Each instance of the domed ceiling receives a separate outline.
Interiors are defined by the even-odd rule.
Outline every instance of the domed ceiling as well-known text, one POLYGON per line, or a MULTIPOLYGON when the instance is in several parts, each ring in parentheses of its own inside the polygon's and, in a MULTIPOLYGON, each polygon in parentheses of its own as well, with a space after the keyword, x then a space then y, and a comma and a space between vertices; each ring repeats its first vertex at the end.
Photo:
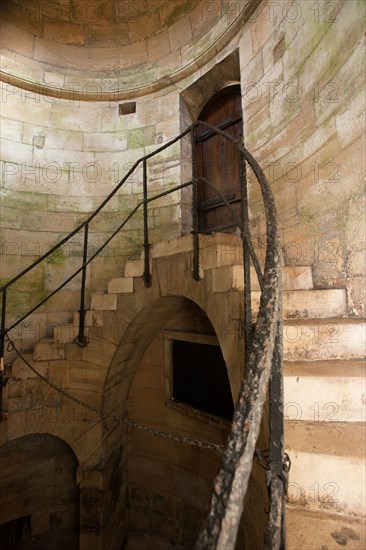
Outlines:
POLYGON ((140 41, 155 35, 170 26, 183 17, 199 4, 201 0, 34 0, 3 0, 1 9, 4 23, 12 24, 17 28, 29 33, 38 38, 42 38, 70 45, 89 46, 125 45, 140 41))
POLYGON ((2 28, 1 39, 2 55, 1 80, 29 90, 38 86, 38 92, 60 97, 70 96, 70 91, 80 99, 108 100, 111 93, 116 99, 148 93, 178 81, 195 71, 215 55, 217 51, 216 44, 219 39, 222 48, 235 33, 243 16, 248 14, 260 0, 244 0, 232 3, 230 9, 220 0, 113 0, 2 0, 1 7, 2 28))

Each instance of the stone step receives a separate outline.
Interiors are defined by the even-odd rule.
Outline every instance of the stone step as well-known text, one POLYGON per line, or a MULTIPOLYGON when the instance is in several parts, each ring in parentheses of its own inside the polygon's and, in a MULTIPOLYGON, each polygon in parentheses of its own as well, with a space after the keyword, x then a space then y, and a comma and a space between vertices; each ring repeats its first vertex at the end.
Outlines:
POLYGON ((284 363, 284 415, 287 420, 327 422, 364 422, 366 417, 365 382, 366 365, 364 361, 321 361, 284 363))
POLYGON ((109 293, 110 294, 93 294, 91 300, 91 310, 103 311, 112 310, 117 310, 117 294, 113 294, 109 293))
POLYGON ((126 262, 125 267, 125 277, 142 277, 144 270, 144 259, 140 259, 136 260, 130 260, 126 262))
MULTIPOLYGON (((230 290, 244 290, 244 284, 243 265, 235 264, 237 265, 226 266, 213 269, 213 292, 220 292, 230 290)), ((282 269, 282 290, 308 290, 313 289, 312 267, 307 266, 299 266, 293 267, 285 265, 282 269)), ((126 263, 125 270, 125 277, 142 277, 144 270, 144 259, 131 260, 126 263)), ((259 282, 254 267, 251 265, 251 287, 253 291, 260 291, 259 282)))
POLYGON ((365 356, 366 338, 366 322, 358 319, 341 319, 297 319, 285 320, 283 331, 284 361, 316 361, 342 359, 349 360, 364 360, 365 356))
POLYGON ((327 509, 351 515, 365 516, 365 508, 366 498, 365 458, 366 425, 359 423, 325 422, 296 422, 290 421, 285 423, 285 448, 291 459, 291 467, 289 478, 288 502, 311 509, 318 510, 327 509))
POLYGON ((132 293, 134 292, 133 283, 133 277, 122 277, 120 278, 115 278, 111 280, 108 284, 108 294, 132 293))
POLYGON ((286 526, 287 550, 304 550, 317 549, 338 550, 344 546, 348 550, 360 550, 366 547, 366 525, 363 518, 358 518, 337 514, 328 513, 326 509, 319 511, 315 511, 305 510, 304 507, 288 504, 286 508, 286 526))
MULTIPOLYGON (((214 268, 212 271, 213 287, 213 292, 220 292, 234 290, 244 290, 244 270, 241 264, 227 266, 214 268)), ((293 267, 285 265, 282 269, 282 289, 290 291, 309 290, 313 288, 312 268, 308 266, 293 267)), ((261 291, 255 269, 252 265, 250 269, 251 279, 251 290, 256 291, 261 291)))
MULTIPOLYGON (((85 327, 90 327, 95 326, 102 327, 104 322, 103 311, 90 310, 86 310, 85 313, 84 321, 85 327)), ((80 316, 79 312, 74 312, 73 315, 73 323, 74 325, 78 325, 80 316)))
MULTIPOLYGON (((333 318, 337 318, 345 316, 347 312, 346 293, 345 289, 326 289, 324 290, 307 290, 283 291, 282 295, 283 315, 284 319, 296 319, 300 318, 304 319, 333 318)), ((258 290, 251 293, 252 299, 252 308, 254 313, 258 312, 261 293, 258 290)))

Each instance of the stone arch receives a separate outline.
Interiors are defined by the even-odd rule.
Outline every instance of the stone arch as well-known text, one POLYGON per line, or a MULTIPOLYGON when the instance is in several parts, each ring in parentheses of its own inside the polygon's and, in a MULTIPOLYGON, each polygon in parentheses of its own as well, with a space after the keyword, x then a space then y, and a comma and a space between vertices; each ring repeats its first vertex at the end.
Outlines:
MULTIPOLYGON (((190 252, 161 256, 157 248, 158 257, 152 260, 152 285, 149 289, 145 287, 141 278, 134 278, 134 294, 129 303, 129 320, 126 321, 127 311, 118 310, 116 322, 121 323, 122 331, 119 337, 119 344, 114 354, 107 372, 104 386, 103 399, 105 408, 112 411, 116 406, 120 411, 120 405, 127 397, 131 381, 136 371, 138 363, 152 338, 177 311, 184 306, 187 300, 197 305, 207 316, 217 337, 226 363, 233 396, 235 400, 239 390, 240 381, 243 373, 243 341, 240 321, 241 293, 223 292, 214 292, 212 286, 212 270, 206 270, 202 281, 195 281, 192 274, 190 252)), ((209 256, 217 254, 214 238, 211 244, 202 249, 202 254, 209 260, 209 256)), ((233 253, 234 249, 232 244, 236 238, 226 235, 216 238, 224 243, 231 242, 226 251, 233 253)), ((180 240, 190 249, 191 237, 187 236, 180 240)), ((127 303, 121 298, 121 306, 127 303)))
MULTIPOLYGON (((182 314, 187 306, 201 313, 216 336, 226 364, 233 396, 235 402, 243 372, 243 339, 241 333, 240 312, 242 292, 220 291, 214 284, 215 270, 225 262, 224 254, 240 254, 240 242, 234 235, 218 234, 212 236, 202 236, 201 249, 202 281, 195 281, 192 271, 192 237, 188 236, 166 243, 155 245, 152 250, 152 286, 146 289, 141 277, 135 277, 133 282, 134 294, 119 296, 117 311, 110 315, 114 323, 120 326, 117 348, 111 360, 106 376, 103 394, 103 408, 114 416, 125 420, 129 418, 145 425, 154 425, 164 431, 187 435, 199 439, 225 444, 229 425, 181 410, 177 410, 166 401, 160 386, 154 412, 165 411, 159 418, 144 412, 136 420, 129 406, 134 380, 150 359, 151 350, 171 320, 182 314)), ((218 465, 219 455, 214 451, 206 451, 142 432, 124 422, 117 423, 111 418, 104 423, 103 447, 104 465, 104 484, 112 488, 109 507, 114 511, 109 520, 110 525, 117 525, 117 517, 122 519, 124 536, 129 536, 129 526, 143 531, 149 522, 151 535, 161 526, 176 525, 174 533, 162 527, 160 535, 179 541, 183 534, 181 526, 185 523, 184 533, 197 534, 197 518, 201 518, 211 493, 212 482, 218 465), (163 520, 159 506, 163 506, 164 510, 179 510, 178 517, 163 520), (199 497, 196 503, 189 501, 197 488, 199 497), (148 517, 161 517, 153 526, 148 517), (170 482, 165 484, 165 468, 170 482), (134 520, 147 522, 146 524, 134 524, 134 520), (187 526, 192 524, 192 532, 187 526), (188 485, 192 489, 187 493, 188 485), (151 456, 150 451, 157 455, 151 456)), ((249 528, 244 521, 241 531, 240 541, 249 528)), ((163 369, 163 365, 151 363, 153 368, 163 369)), ((147 403, 149 397, 146 393, 140 402, 147 403)), ((265 485, 253 478, 255 487, 265 485)), ((155 375, 155 370, 150 370, 150 377, 155 375)), ((264 498, 256 500, 262 505, 264 498)), ((250 523, 255 515, 252 510, 250 523)), ((231 255, 226 261, 234 261, 231 255)))
POLYGON ((30 549, 35 547, 56 550, 66 547, 79 548, 79 500, 79 488, 77 484, 78 459, 70 446, 61 439, 50 434, 35 433, 11 440, 0 448, 0 490, 2 497, 2 504, 0 512, 0 525, 1 539, 5 550, 18 548, 30 549))

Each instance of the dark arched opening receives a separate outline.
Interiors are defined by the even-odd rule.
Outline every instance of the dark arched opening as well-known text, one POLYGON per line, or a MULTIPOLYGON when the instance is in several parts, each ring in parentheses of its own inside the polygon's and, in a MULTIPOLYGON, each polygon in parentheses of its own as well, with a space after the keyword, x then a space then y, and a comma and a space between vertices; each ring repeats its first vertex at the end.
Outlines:
POLYGON ((1 497, 0 520, 0 537, 2 550, 61 550, 67 547, 74 550, 79 549, 79 489, 76 483, 77 459, 70 447, 60 439, 48 434, 33 434, 12 440, 0 448, 0 491, 1 497))

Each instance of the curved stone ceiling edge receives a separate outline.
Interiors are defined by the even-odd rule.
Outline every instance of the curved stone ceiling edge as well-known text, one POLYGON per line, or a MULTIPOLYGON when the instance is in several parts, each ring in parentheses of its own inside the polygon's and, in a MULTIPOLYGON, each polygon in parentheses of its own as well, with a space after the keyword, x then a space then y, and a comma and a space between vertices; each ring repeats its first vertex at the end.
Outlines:
MULTIPOLYGON (((224 48, 234 36, 241 24, 249 18, 261 1, 262 0, 248 0, 248 2, 243 8, 227 29, 220 35, 219 35, 214 43, 198 57, 191 62, 170 75, 163 76, 158 80, 149 83, 143 86, 115 92, 101 90, 97 92, 57 87, 32 81, 22 77, 8 73, 0 69, 0 81, 4 83, 12 85, 23 90, 54 98, 75 101, 98 102, 104 102, 130 100, 147 95, 158 92, 165 88, 173 85, 183 79, 188 77, 201 66, 199 62, 200 58, 205 58, 205 64, 212 60, 217 53, 216 43, 220 42, 221 47, 224 48)), ((92 79, 89 84, 94 84, 92 79)))

